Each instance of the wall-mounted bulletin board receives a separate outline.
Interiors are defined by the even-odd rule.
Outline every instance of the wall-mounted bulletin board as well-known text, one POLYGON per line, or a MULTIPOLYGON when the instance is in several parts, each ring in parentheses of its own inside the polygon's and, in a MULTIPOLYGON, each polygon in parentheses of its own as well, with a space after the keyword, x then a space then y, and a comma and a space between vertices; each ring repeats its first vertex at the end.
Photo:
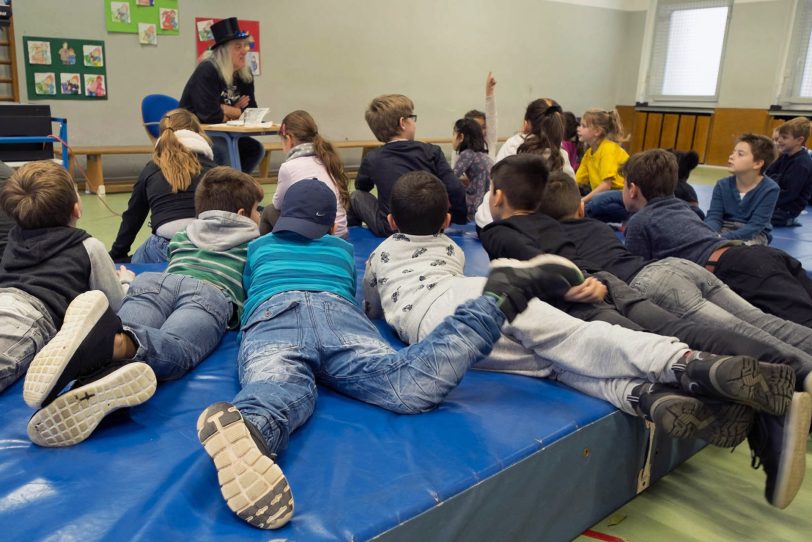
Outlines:
POLYGON ((178 0, 104 0, 105 10, 106 27, 108 32, 138 33, 140 43, 156 45, 158 35, 179 35, 179 19, 178 0))
POLYGON ((107 99, 106 59, 104 41, 68 38, 42 37, 31 37, 23 36, 23 42, 26 72, 26 82, 29 100, 90 100, 107 99))

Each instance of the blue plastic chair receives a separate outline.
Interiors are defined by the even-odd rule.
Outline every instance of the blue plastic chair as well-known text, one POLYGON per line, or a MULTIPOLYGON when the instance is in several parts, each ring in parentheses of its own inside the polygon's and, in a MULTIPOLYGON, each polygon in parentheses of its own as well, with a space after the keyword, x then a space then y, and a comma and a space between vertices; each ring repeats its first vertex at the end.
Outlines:
POLYGON ((153 141, 157 139, 160 133, 159 126, 161 118, 169 111, 179 106, 178 100, 170 96, 161 94, 151 94, 144 97, 142 101, 141 108, 143 124, 149 136, 153 141))

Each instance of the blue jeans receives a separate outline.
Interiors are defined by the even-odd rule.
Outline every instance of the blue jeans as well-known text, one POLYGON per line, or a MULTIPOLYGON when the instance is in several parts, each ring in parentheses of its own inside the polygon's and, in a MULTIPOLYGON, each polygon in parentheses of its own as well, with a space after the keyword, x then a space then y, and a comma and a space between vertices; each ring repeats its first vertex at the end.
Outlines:
MULTIPOLYGON (((265 153, 264 147, 261 142, 253 138, 247 137, 241 137, 238 141, 238 146, 242 172, 250 173, 254 171, 262 159, 265 153)), ((212 137, 214 161, 219 165, 234 166, 230 162, 226 140, 221 137, 212 137)))
POLYGON ((356 304, 330 293, 293 291, 275 295, 257 307, 243 327, 243 336, 238 355, 239 376, 242 389, 232 402, 263 435, 270 452, 282 451, 287 445, 290 433, 306 422, 316 406, 316 381, 352 398, 399 413, 410 414, 428 411, 437 406, 459 382, 470 367, 488 354, 499 337, 504 317, 492 299, 482 297, 466 302, 422 341, 396 352, 385 340, 356 304))
POLYGON ((153 234, 151 234, 147 239, 133 254, 131 258, 131 263, 141 264, 144 263, 162 263, 168 261, 168 250, 169 240, 163 237, 153 234))
POLYGON ((118 313, 125 330, 136 342, 137 352, 134 358, 150 365, 159 381, 179 378, 196 366, 216 348, 225 332, 233 310, 232 302, 220 289, 208 283, 188 276, 149 272, 138 275, 132 283, 118 313))
POLYGON ((585 204, 585 212, 587 217, 607 222, 623 222, 628 218, 629 214, 626 210, 623 202, 621 190, 610 190, 596 194, 590 201, 585 204))

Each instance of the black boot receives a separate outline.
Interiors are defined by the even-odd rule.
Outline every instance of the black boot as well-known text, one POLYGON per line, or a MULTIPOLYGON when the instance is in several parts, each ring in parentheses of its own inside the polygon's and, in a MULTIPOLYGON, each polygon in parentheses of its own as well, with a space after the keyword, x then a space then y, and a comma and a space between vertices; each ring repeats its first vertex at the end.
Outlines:
POLYGON ((526 309, 529 300, 536 297, 544 301, 559 300, 571 287, 582 283, 584 279, 580 269, 570 261, 560 256, 543 254, 526 261, 507 259, 498 259, 491 262, 491 269, 486 283, 483 289, 483 295, 493 297, 509 322, 526 309))
POLYGON ((682 390, 692 394, 723 398, 748 405, 759 411, 781 416, 789 406, 795 387, 795 374, 788 365, 762 363, 751 357, 745 356, 725 356, 696 351, 690 353, 672 367, 682 390))
POLYGON ((721 447, 733 447, 745 439, 753 422, 754 414, 753 409, 740 404, 690 396, 673 387, 663 384, 648 384, 636 385, 628 399, 634 409, 641 417, 654 422, 656 426, 674 438, 685 439, 700 439, 721 447))
POLYGON ((79 295, 69 305, 60 330, 34 358, 27 372, 24 384, 23 395, 25 401, 30 407, 38 408, 51 402, 67 384, 79 377, 96 372, 110 364, 112 360, 114 342, 116 334, 122 331, 122 324, 118 317, 109 307, 106 296, 102 292, 94 290, 79 295))
POLYGON ((785 508, 791 503, 801 486, 805 472, 806 446, 812 413, 812 400, 808 393, 795 393, 786 414, 782 416, 760 414, 748 438, 751 449, 752 468, 763 467, 766 475, 765 497, 770 504, 781 509, 785 508))

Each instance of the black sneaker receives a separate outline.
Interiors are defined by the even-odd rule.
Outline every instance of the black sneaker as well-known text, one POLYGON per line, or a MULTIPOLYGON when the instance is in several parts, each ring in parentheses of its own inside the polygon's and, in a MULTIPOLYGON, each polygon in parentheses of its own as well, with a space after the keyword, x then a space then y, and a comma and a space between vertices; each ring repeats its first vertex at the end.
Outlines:
POLYGON ((585 279, 579 268, 568 259, 555 255, 543 254, 526 261, 507 259, 499 259, 492 261, 489 275, 482 294, 495 298, 499 307, 505 315, 508 321, 512 321, 516 316, 525 310, 530 299, 537 297, 542 300, 558 300, 572 287, 582 283, 585 279))
POLYGON ((748 438, 751 449, 752 464, 753 468, 763 467, 766 474, 765 496, 768 502, 777 508, 784 509, 791 503, 801 486, 806 468, 805 462, 808 433, 812 414, 812 399, 808 393, 800 392, 794 394, 785 416, 759 415, 753 429, 748 438))
POLYGON ((674 438, 685 439, 700 439, 720 447, 732 447, 742 442, 747 436, 754 420, 754 411, 750 408, 740 404, 690 396, 672 387, 662 384, 643 384, 634 388, 632 394, 628 399, 638 414, 648 420, 654 422, 656 426, 674 438))
POLYGON ((118 409, 142 404, 152 397, 156 389, 156 378, 152 369, 146 363, 134 362, 110 369, 87 382, 79 382, 69 391, 61 395, 34 414, 28 424, 28 434, 32 442, 42 447, 60 447, 71 446, 87 439, 106 415, 118 409))
POLYGON ((689 356, 673 366, 680 387, 686 392, 723 398, 742 403, 769 414, 782 415, 788 407, 795 389, 795 374, 791 367, 782 364, 762 363, 752 357, 744 356, 724 356, 701 352, 691 352, 689 356))
POLYGON ((121 320, 109 307, 107 298, 102 292, 94 290, 79 295, 68 306, 63 323, 59 331, 34 358, 27 372, 24 383, 23 398, 28 405, 34 408, 38 408, 52 401, 67 384, 78 377, 92 373, 107 365, 112 360, 114 336, 122 330, 121 320))
POLYGON ((228 403, 214 403, 202 412, 197 422, 198 437, 216 466, 222 494, 230 509, 242 519, 253 526, 264 529, 277 529, 286 524, 293 515, 294 505, 290 487, 283 473, 268 451, 258 430, 245 420, 237 408, 228 403))

